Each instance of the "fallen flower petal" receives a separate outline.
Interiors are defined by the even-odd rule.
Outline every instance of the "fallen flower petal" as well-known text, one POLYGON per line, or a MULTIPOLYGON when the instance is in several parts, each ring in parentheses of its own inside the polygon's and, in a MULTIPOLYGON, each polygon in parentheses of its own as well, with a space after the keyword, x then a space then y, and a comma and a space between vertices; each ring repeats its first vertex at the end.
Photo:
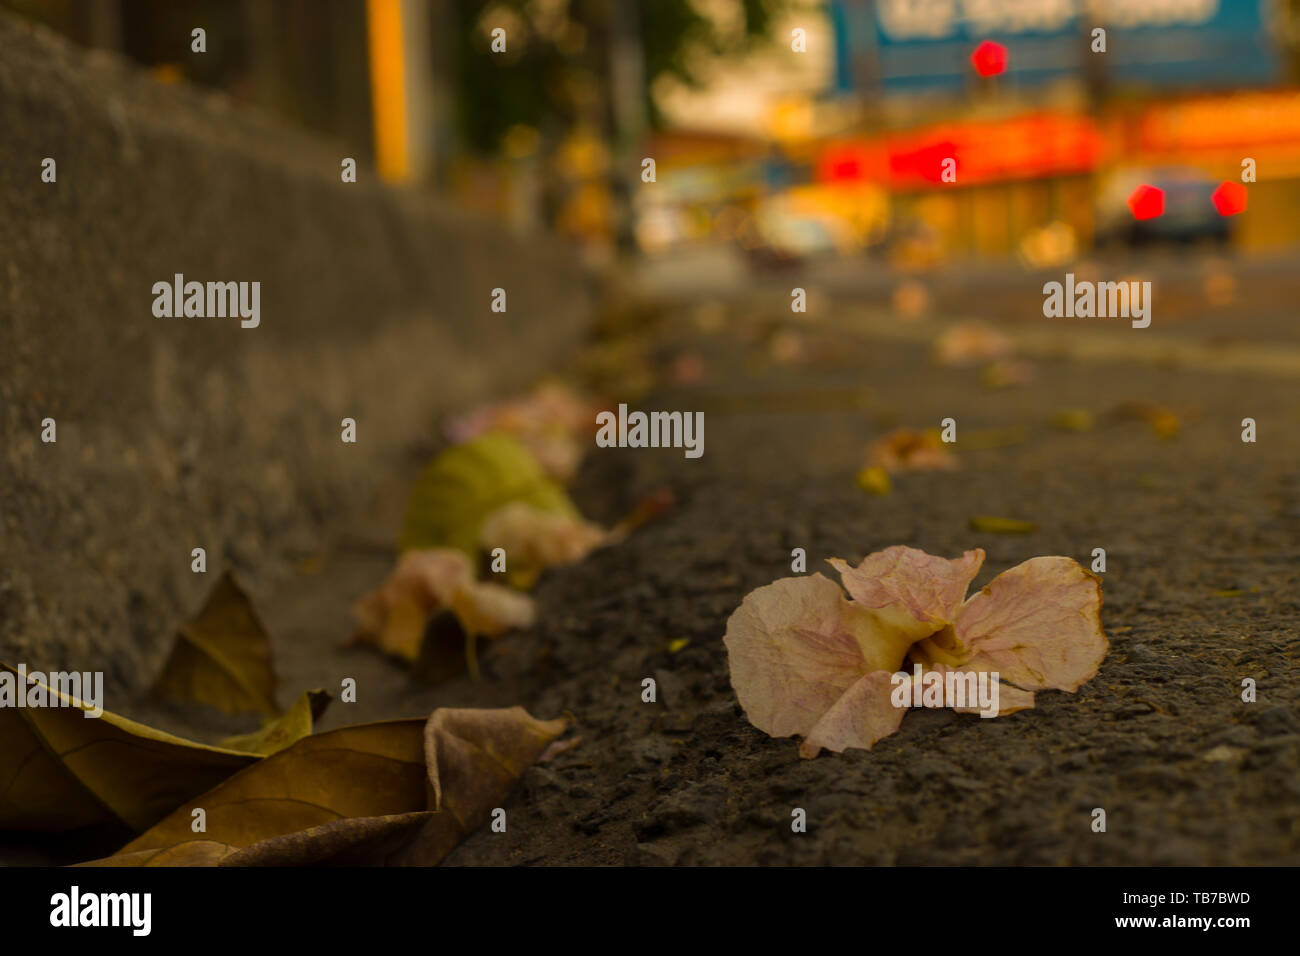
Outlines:
MULTIPOLYGON (((938 675, 941 696, 940 706, 950 708, 959 713, 982 714, 982 709, 969 689, 977 683, 981 672, 973 669, 952 668, 938 662, 924 667, 919 663, 914 665, 914 673, 907 676, 906 691, 896 688, 894 692, 906 698, 913 693, 917 679, 915 671, 920 670, 923 685, 928 674, 938 675), (967 693, 949 694, 949 674, 966 683, 967 693)), ((1032 709, 1035 704, 1033 692, 1020 689, 996 678, 985 677, 998 687, 996 691, 998 708, 995 716, 1004 716, 1026 709, 1032 709)), ((920 656, 914 651, 912 657, 920 656)))
POLYGON ((352 609, 360 625, 356 640, 374 644, 386 653, 412 661, 417 658, 426 623, 436 611, 448 605, 455 594, 471 586, 475 577, 469 558, 458 549, 435 548, 409 551, 403 554, 394 570, 379 588, 358 600, 352 609))
POLYGON ((535 458, 546 474, 566 483, 575 475, 586 445, 583 440, 592 429, 593 418, 598 407, 561 383, 547 381, 526 395, 507 401, 484 406, 448 422, 445 432, 453 442, 469 441, 494 430, 513 435, 535 458))
POLYGON ((1100 581, 1068 557, 1035 557, 1001 574, 963 605, 956 624, 955 637, 970 653, 962 666, 1000 672, 1002 679, 1029 690, 1055 689, 1072 692, 1096 674, 1108 647, 1100 619, 1101 598, 1100 581))
POLYGON ((897 731, 906 710, 894 706, 891 700, 892 674, 887 671, 875 671, 862 677, 838 698, 809 732, 800 747, 800 755, 806 758, 815 757, 823 747, 837 753, 851 747, 870 749, 876 741, 897 731))
POLYGON ((507 560, 507 573, 511 582, 520 586, 529 586, 541 571, 551 567, 580 561, 589 553, 609 541, 609 534, 604 529, 573 514, 548 512, 521 501, 515 501, 501 507, 485 518, 481 533, 481 545, 489 553, 498 548, 504 549, 507 560))
POLYGON ((353 640, 374 644, 386 653, 413 662, 418 658, 427 623, 439 611, 447 608, 454 612, 467 632, 485 636, 494 636, 512 628, 530 626, 535 618, 532 600, 497 584, 476 582, 470 560, 461 550, 436 548, 405 552, 388 578, 379 588, 357 601, 353 609, 361 627, 353 640))
POLYGON ((892 473, 927 470, 951 470, 958 467, 958 459, 945 446, 937 432, 924 432, 903 428, 894 430, 871 444, 867 451, 867 466, 881 468, 892 473))
POLYGON ((952 622, 970 584, 983 564, 985 553, 981 548, 965 552, 961 558, 948 560, 907 546, 894 546, 869 555, 855 569, 837 557, 828 562, 841 574, 844 586, 855 601, 867 608, 884 608, 897 605, 904 607, 916 620, 941 625, 952 622))
POLYGON ((875 669, 865 665, 862 650, 849 617, 865 612, 853 607, 837 584, 819 573, 804 577, 784 578, 750 592, 729 620, 724 641, 729 653, 732 684, 751 724, 772 736, 809 735, 832 706, 859 679, 875 669))
POLYGON ((750 592, 729 620, 725 637, 733 687, 750 723, 772 736, 802 735, 801 756, 813 757, 822 749, 866 748, 898 729, 917 680, 927 685, 923 706, 948 706, 964 713, 999 716, 1034 707, 1034 690, 1073 690, 1096 673, 1108 645, 1100 623, 1100 584, 1069 557, 1036 557, 1002 574, 967 601, 962 598, 985 558, 978 548, 954 560, 899 545, 867 556, 856 568, 831 558, 853 600, 822 574, 779 580, 750 592), (967 691, 979 687, 977 698, 967 691))
POLYGON ((451 606, 465 631, 477 635, 489 637, 497 636, 509 630, 530 627, 535 621, 536 615, 535 604, 531 598, 510 588, 489 582, 476 583, 453 596, 451 606))

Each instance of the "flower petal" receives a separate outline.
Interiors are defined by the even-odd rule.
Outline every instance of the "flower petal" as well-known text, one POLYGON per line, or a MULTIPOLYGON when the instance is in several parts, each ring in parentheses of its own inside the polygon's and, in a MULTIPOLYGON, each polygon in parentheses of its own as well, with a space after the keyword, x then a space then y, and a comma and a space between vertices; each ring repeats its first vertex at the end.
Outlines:
MULTIPOLYGON (((941 663, 924 666, 923 673, 936 672, 944 679, 943 692, 943 705, 959 713, 983 714, 977 694, 977 685, 970 683, 971 677, 977 682, 981 671, 969 667, 953 668, 941 663), (951 672, 964 682, 961 688, 954 686, 954 693, 949 695, 947 676, 951 672)), ((1035 706, 1034 693, 1015 687, 990 675, 989 694, 996 693, 998 709, 996 716, 1004 716, 1035 706)), ((909 689, 915 680, 914 675, 909 675, 909 689)))
POLYGON ((456 594, 451 601, 451 607, 466 632, 489 637, 497 636, 511 629, 530 627, 536 620, 535 605, 532 598, 507 587, 489 582, 475 583, 456 594))
POLYGON ((983 562, 986 553, 981 549, 966 551, 961 558, 947 560, 907 546, 894 546, 868 555, 856 569, 837 557, 829 561, 841 574, 844 586, 856 602, 867 608, 902 607, 917 621, 936 625, 929 633, 953 621, 968 588, 983 562))
POLYGON ((728 650, 732 685, 751 724, 775 738, 810 732, 836 702, 866 671, 860 646, 845 617, 853 612, 840 587, 821 573, 803 577, 784 578, 750 592, 729 619, 724 642, 728 650))
POLYGON ((375 645, 384 652, 412 662, 418 659, 428 621, 440 610, 450 607, 465 629, 484 636, 495 636, 512 628, 531 626, 535 618, 535 608, 531 599, 501 585, 475 581, 471 560, 460 550, 437 548, 404 552, 393 571, 381 586, 356 602, 353 612, 361 625, 354 640, 375 645))
POLYGON ((861 677, 842 694, 809 732, 800 747, 800 755, 805 758, 814 758, 823 747, 837 753, 851 747, 870 749, 876 741, 897 731, 907 709, 893 706, 891 701, 892 673, 887 671, 875 671, 861 677))
POLYGON ((601 527, 572 514, 547 512, 524 501, 513 501, 495 510, 484 519, 479 540, 487 552, 503 547, 513 573, 517 571, 522 583, 529 583, 541 571, 549 567, 581 561, 590 552, 608 542, 610 534, 601 527))
POLYGON ((1109 646, 1100 621, 1101 594, 1099 581, 1068 556, 1035 557, 999 575, 961 607, 955 625, 955 635, 965 650, 963 667, 998 672, 1002 679, 1029 690, 1058 689, 1072 692, 1096 673, 1109 646))
POLYGON ((356 639, 379 647, 384 652, 412 661, 417 658, 427 621, 437 610, 450 602, 454 595, 472 584, 474 576, 469 558, 462 552, 452 549, 426 549, 406 552, 381 586, 357 601, 352 609, 360 625, 356 639))

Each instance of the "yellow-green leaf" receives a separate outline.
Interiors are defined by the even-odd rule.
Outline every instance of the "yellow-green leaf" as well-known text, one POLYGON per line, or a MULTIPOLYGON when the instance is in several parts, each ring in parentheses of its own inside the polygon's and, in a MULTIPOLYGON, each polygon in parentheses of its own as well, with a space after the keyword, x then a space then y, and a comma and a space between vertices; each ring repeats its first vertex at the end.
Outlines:
POLYGON ((272 654, 269 637, 250 601, 228 570, 221 577, 200 613, 179 630, 175 646, 155 686, 155 692, 162 697, 182 702, 208 704, 230 713, 256 711, 268 717, 279 713, 274 700, 276 680, 271 663, 272 654))
POLYGON ((560 485, 547 477, 531 454, 513 437, 499 433, 489 433, 446 450, 427 467, 410 494, 400 542, 400 550, 451 546, 476 558, 480 547, 480 531, 485 517, 511 501, 522 501, 546 512, 577 516, 577 510, 560 485))

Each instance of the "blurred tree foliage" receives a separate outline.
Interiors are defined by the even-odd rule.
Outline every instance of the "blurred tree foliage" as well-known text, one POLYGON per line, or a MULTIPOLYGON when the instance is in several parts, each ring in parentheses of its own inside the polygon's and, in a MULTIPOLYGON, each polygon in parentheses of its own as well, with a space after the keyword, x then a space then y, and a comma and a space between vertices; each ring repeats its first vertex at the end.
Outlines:
POLYGON ((711 59, 742 54, 768 39, 776 16, 791 5, 789 0, 732 0, 729 17, 713 18, 702 11, 711 7, 728 7, 723 0, 507 0, 462 0, 450 5, 448 41, 438 45, 448 60, 450 85, 455 89, 457 127, 463 147, 482 153, 498 150, 507 131, 520 124, 539 130, 547 140, 582 120, 608 130, 612 122, 610 70, 619 13, 623 14, 631 35, 626 37, 642 50, 645 112, 653 125, 661 120, 650 92, 658 79, 669 76, 688 85, 698 85, 700 65, 711 59), (498 27, 506 30, 507 50, 504 54, 491 51, 491 31, 498 27))

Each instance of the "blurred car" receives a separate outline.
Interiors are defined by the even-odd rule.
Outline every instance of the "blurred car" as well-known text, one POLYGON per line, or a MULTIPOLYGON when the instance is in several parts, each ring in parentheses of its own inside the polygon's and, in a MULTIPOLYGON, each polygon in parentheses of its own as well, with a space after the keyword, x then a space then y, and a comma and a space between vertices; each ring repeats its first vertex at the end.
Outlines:
POLYGON ((1211 198, 1219 183, 1198 170, 1180 167, 1125 169, 1112 174, 1098 191, 1095 214, 1094 245, 1100 249, 1124 246, 1209 243, 1219 246, 1226 246, 1231 239, 1232 227, 1230 218, 1219 213, 1211 198), (1127 204, 1134 191, 1144 184, 1156 187, 1164 192, 1164 211, 1161 215, 1139 220, 1127 204))

